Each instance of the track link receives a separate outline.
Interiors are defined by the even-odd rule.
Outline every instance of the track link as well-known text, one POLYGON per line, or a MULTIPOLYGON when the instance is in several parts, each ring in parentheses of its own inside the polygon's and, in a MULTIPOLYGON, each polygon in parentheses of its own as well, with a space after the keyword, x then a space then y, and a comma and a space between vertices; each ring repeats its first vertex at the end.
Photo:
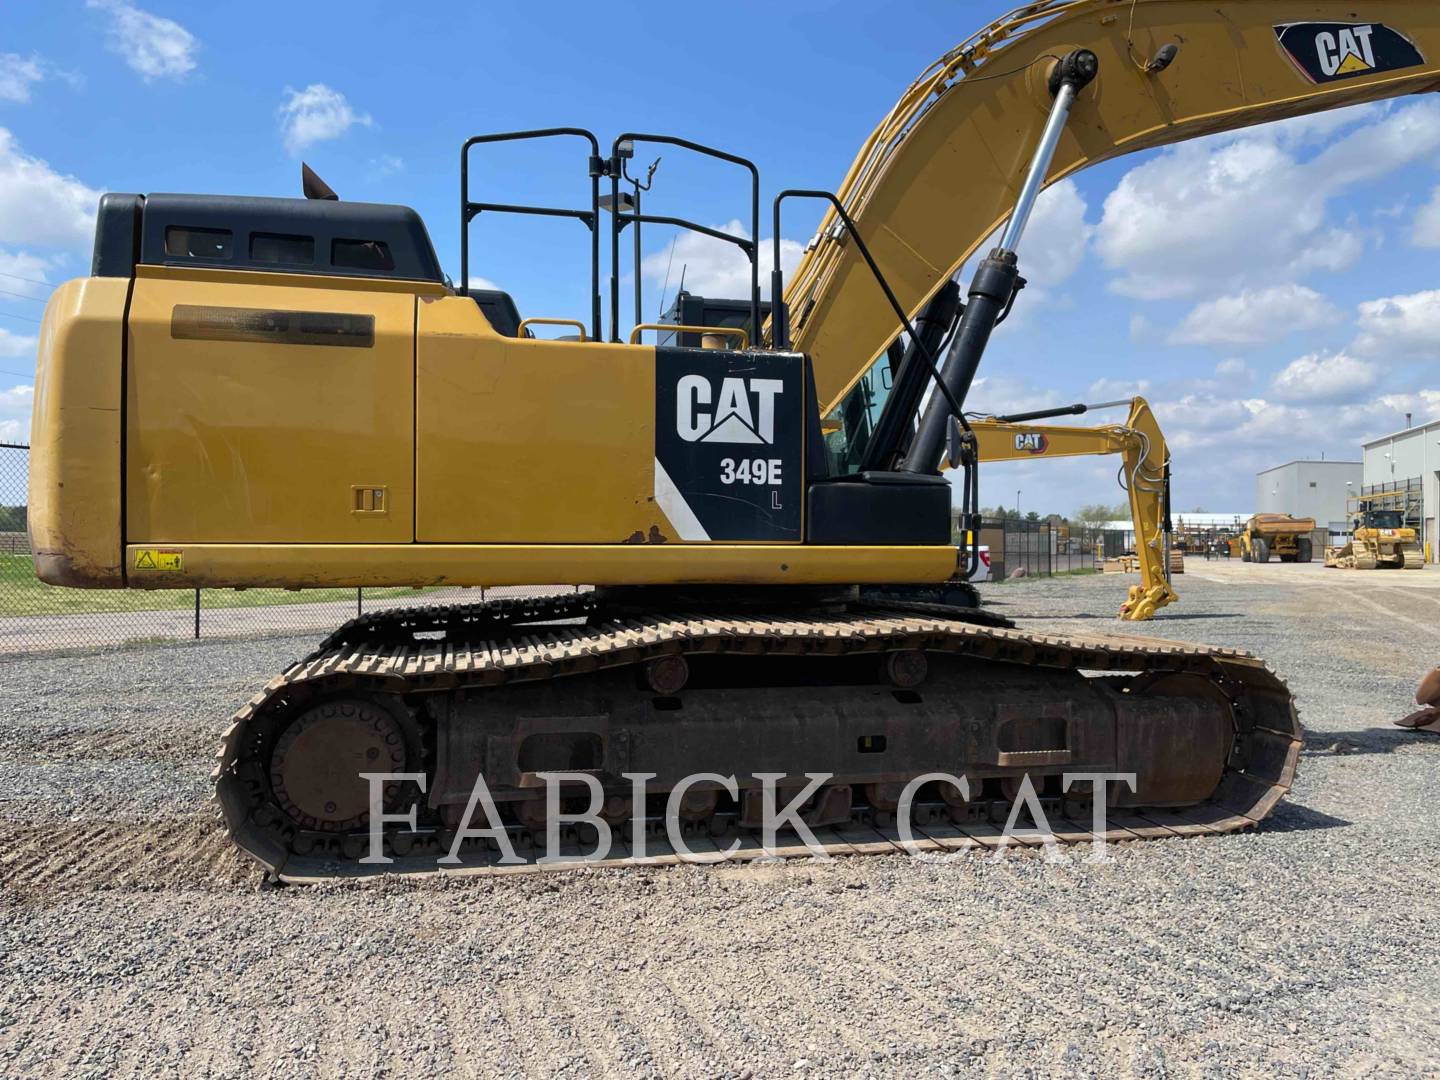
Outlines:
MULTIPOLYGON (((498 865, 498 853, 483 847, 465 852, 460 866, 436 866, 449 846, 439 825, 386 832, 387 866, 363 866, 355 860, 366 848, 364 834, 330 837, 307 833, 277 813, 265 781, 265 756, 279 726, 309 704, 339 695, 367 694, 393 702, 423 703, 458 693, 498 693, 503 686, 576 678, 674 655, 863 657, 914 650, 1036 668, 1148 676, 1199 675, 1227 699, 1233 717, 1234 742, 1218 786, 1207 800, 1179 808, 1109 810, 1103 838, 1116 841, 1223 833, 1252 828, 1267 816, 1293 783, 1302 733, 1289 689, 1262 661, 1242 651, 1122 635, 1086 636, 1029 633, 945 606, 870 607, 763 618, 709 611, 630 616, 610 611, 591 593, 555 597, 396 610, 359 617, 336 630, 316 650, 271 681, 236 713, 222 739, 214 779, 222 817, 233 841, 282 881, 315 882, 378 872, 469 874, 520 873, 588 865, 660 865, 688 861, 657 834, 640 859, 630 847, 631 824, 615 828, 617 856, 599 864, 582 858, 581 836, 570 836, 574 860, 540 864, 527 829, 510 826, 526 865, 498 865)), ((916 806, 913 850, 932 851, 1043 843, 1040 837, 1001 836, 1009 803, 979 800, 958 813, 936 802, 916 806)), ((815 853, 795 839, 765 849, 723 813, 687 826, 687 847, 705 858, 807 857, 815 853)), ((902 840, 892 818, 861 806, 848 822, 814 830, 827 855, 894 853, 902 840)), ((1090 805, 1042 798, 1055 841, 1079 844, 1095 840, 1090 805)))

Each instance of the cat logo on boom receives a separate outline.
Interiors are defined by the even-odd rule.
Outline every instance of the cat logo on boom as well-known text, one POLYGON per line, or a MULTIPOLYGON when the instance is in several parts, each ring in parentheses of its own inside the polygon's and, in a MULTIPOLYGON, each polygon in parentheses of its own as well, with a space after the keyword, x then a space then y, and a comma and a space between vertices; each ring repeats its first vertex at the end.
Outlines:
POLYGON ((1028 452, 1032 454, 1043 454, 1048 448, 1048 437, 1042 433, 1017 433, 1014 437, 1014 450, 1028 452))
POLYGON ((1273 28, 1281 48, 1309 82, 1319 84, 1420 65, 1425 62, 1417 47, 1403 34, 1381 23, 1333 23, 1308 22, 1277 25, 1273 28))

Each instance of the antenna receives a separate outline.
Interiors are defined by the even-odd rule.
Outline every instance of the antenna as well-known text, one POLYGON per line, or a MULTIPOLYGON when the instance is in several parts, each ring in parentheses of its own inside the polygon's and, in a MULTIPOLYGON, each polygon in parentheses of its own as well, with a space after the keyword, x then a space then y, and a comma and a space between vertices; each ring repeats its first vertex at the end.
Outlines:
POLYGON ((673 258, 678 240, 678 234, 672 238, 672 243, 667 261, 667 267, 660 297, 657 319, 663 316, 665 308, 665 297, 668 290, 668 284, 673 263, 673 258))

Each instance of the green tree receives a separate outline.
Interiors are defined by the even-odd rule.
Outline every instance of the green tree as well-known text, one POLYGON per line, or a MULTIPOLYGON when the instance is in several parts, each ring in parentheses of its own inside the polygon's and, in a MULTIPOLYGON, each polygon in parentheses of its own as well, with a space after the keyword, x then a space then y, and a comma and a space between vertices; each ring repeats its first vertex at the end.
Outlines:
POLYGON ((1072 521, 1078 523, 1092 525, 1114 520, 1128 520, 1131 515, 1127 504, 1122 503, 1114 505, 1096 504, 1091 504, 1083 506, 1075 512, 1072 521))

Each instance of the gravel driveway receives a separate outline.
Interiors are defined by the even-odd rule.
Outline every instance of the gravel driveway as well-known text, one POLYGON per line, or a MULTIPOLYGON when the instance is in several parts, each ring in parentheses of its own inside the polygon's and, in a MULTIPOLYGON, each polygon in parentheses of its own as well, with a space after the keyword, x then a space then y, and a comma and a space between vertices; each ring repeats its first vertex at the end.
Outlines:
MULTIPOLYGON (((219 836, 205 803, 213 743, 233 708, 312 641, 285 639, 136 648, 86 656, 0 660, 0 1071, 7 1075, 655 1075, 674 1076, 1236 1075, 1420 1074, 1440 1071, 1440 739, 1393 729, 1422 671, 1440 660, 1440 588, 1440 575, 1309 573, 1309 568, 1197 563, 1179 581, 1183 602, 1131 631, 1250 648, 1266 657, 1296 690, 1308 732, 1296 790, 1259 833, 1117 846, 1113 865, 1088 865, 1084 848, 1055 865, 1022 851, 933 865, 895 856, 770 865, 586 871, 560 876, 266 890, 219 836)), ((984 586, 986 598, 1026 628, 1104 630, 1130 579, 1108 576, 984 586)))

